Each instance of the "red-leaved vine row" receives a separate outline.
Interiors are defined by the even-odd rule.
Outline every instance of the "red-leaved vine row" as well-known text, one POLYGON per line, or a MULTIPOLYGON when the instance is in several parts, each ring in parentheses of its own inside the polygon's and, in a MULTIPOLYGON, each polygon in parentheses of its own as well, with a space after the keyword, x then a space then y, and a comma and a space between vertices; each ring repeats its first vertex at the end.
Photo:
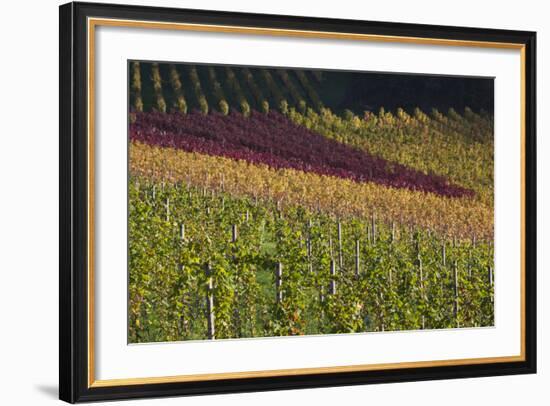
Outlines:
POLYGON ((304 127, 295 124, 280 113, 271 111, 267 114, 252 111, 248 118, 235 111, 226 116, 214 111, 207 115, 197 112, 184 115, 179 113, 135 112, 135 117, 130 126, 130 140, 142 142, 147 144, 173 148, 210 155, 223 156, 256 164, 264 164, 274 168, 288 168, 325 175, 351 179, 358 182, 372 182, 387 186, 434 193, 443 196, 454 197, 473 196, 474 191, 449 183, 444 177, 432 174, 425 174, 397 163, 393 163, 368 153, 327 138, 304 127))

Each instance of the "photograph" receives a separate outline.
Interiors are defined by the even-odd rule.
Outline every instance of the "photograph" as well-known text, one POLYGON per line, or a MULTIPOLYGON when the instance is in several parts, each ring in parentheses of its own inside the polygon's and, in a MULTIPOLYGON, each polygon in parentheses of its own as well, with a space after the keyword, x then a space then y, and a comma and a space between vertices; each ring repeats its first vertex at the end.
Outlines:
POLYGON ((373 334, 396 331, 493 328, 495 324, 494 285, 498 272, 494 265, 494 77, 423 74, 286 67, 209 64, 186 61, 127 60, 128 134, 128 242, 128 299, 127 339, 129 344, 201 340, 242 339, 339 334, 373 334))
MULTIPOLYGON (((270 3, 234 10, 157 5, 76 2, 59 6, 59 117, 47 111, 47 118, 59 121, 59 214, 58 342, 59 398, 69 403, 148 398, 287 391, 293 405, 297 389, 367 385, 366 398, 385 401, 390 396, 380 384, 407 382, 414 393, 415 382, 537 373, 537 238, 537 72, 537 32, 524 24, 459 18, 435 8, 432 20, 418 19, 411 8, 383 8, 383 15, 355 7, 312 12, 270 3)), ((42 194, 32 180, 23 184, 31 193, 24 200, 36 207, 42 194)), ((483 398, 515 399, 498 390, 483 391, 483 398)), ((457 391, 446 385, 434 399, 460 392, 471 395, 476 390, 457 391)), ((26 238, 39 228, 17 227, 26 238)), ((44 150, 24 147, 17 150, 44 155, 44 150)))

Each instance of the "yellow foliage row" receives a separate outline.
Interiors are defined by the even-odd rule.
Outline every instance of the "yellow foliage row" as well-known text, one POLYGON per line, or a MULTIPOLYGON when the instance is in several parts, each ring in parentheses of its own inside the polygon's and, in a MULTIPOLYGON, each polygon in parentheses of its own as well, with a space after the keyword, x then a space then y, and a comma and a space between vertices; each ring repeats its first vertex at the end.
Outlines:
POLYGON ((425 173, 433 173, 444 176, 454 183, 475 191, 477 199, 488 205, 493 205, 493 194, 494 148, 492 122, 489 118, 482 117, 467 109, 464 117, 451 110, 446 117, 434 109, 430 117, 417 109, 413 117, 400 108, 396 115, 382 111, 378 115, 368 114, 363 118, 353 115, 350 111, 347 118, 339 117, 328 109, 322 109, 321 114, 308 109, 305 115, 294 110, 290 111, 289 118, 295 122, 332 139, 354 146, 391 161, 400 163, 425 173))
POLYGON ((484 239, 493 239, 493 208, 476 199, 468 198, 456 199, 438 196, 434 194, 387 187, 372 183, 358 183, 350 180, 308 173, 290 169, 273 169, 265 165, 254 165, 247 162, 187 152, 170 148, 155 147, 137 143, 130 143, 130 171, 133 176, 145 177, 156 181, 179 182, 224 191, 236 196, 246 196, 277 201, 283 205, 300 205, 313 210, 322 210, 338 216, 370 217, 373 213, 380 219, 387 222, 394 221, 430 229, 436 232, 460 238, 469 238, 473 236, 484 239))

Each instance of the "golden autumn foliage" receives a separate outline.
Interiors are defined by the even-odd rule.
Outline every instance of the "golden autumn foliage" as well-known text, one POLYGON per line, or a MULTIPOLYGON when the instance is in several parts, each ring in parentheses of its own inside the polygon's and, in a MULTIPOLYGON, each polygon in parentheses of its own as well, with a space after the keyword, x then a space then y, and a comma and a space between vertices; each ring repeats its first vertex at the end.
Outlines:
POLYGON ((210 189, 223 190, 236 196, 248 196, 276 201, 283 205, 300 205, 313 210, 321 210, 339 216, 368 217, 374 214, 383 221, 394 221, 430 229, 436 232, 461 238, 470 238, 474 235, 482 239, 493 239, 493 206, 475 198, 447 198, 427 193, 387 187, 371 183, 359 183, 349 180, 288 169, 275 170, 265 165, 253 165, 243 161, 186 152, 169 148, 153 147, 138 143, 130 143, 130 171, 133 176, 145 177, 159 181, 188 183, 195 186, 200 186, 210 189))
POLYGON ((478 115, 468 108, 462 117, 452 109, 446 116, 434 109, 430 117, 417 108, 412 116, 400 108, 395 115, 382 109, 378 115, 368 112, 361 118, 350 113, 342 118, 324 107, 319 114, 310 108, 305 115, 291 109, 288 116, 293 121, 327 137, 367 151, 390 161, 397 162, 428 174, 434 173, 445 177, 454 183, 475 191, 477 198, 485 204, 493 206, 494 191, 494 155, 493 122, 491 117, 478 115))

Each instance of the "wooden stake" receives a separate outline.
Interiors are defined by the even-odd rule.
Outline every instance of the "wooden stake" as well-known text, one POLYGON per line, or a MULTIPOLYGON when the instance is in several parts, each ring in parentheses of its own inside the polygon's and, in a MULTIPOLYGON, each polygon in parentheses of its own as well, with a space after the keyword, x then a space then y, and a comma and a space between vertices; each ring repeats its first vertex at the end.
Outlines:
POLYGON ((278 304, 282 303, 283 298, 282 285, 282 263, 278 261, 276 271, 276 301, 278 304))
MULTIPOLYGON (((186 335, 187 326, 188 322, 185 317, 185 310, 187 306, 186 294, 184 292, 181 297, 182 310, 181 313, 180 320, 181 332, 182 330, 182 335, 186 335)), ((176 267, 179 272, 183 272, 184 268, 185 268, 184 265, 180 264, 176 267)))
POLYGON ((331 278, 330 285, 329 294, 334 295, 336 294, 336 279, 335 281, 336 275, 335 264, 334 260, 331 260, 330 265, 330 274, 331 278))
POLYGON ((308 268, 310 273, 314 272, 313 271, 312 258, 312 244, 309 234, 306 241, 307 252, 308 262, 308 268))
POLYGON ((369 226, 367 224, 366 228, 367 242, 369 245, 371 242, 371 238, 369 226))
POLYGON ((421 294, 424 300, 424 296, 423 271, 423 265, 420 256, 418 258, 419 280, 421 292, 421 294))
POLYGON ((377 236, 376 223, 376 216, 377 215, 373 214, 371 219, 372 225, 371 223, 372 237, 372 242, 375 243, 376 243, 377 236))
POLYGON ((205 271, 207 278, 207 293, 206 297, 207 313, 207 329, 208 339, 215 340, 215 319, 214 308, 213 285, 213 280, 212 280, 210 264, 208 262, 205 266, 205 271))
POLYGON ((493 274, 493 270, 491 266, 489 266, 488 269, 488 278, 489 286, 491 297, 491 302, 495 301, 494 300, 493 285, 494 285, 493 274))
POLYGON ((232 240, 231 240, 234 244, 237 240, 238 234, 237 227, 237 226, 238 225, 234 224, 232 226, 232 240))
POLYGON ((359 240, 356 240, 355 249, 355 274, 356 278, 359 278, 360 272, 360 245, 359 240))
POLYGON ((342 244, 342 232, 341 223, 339 220, 337 224, 338 243, 338 247, 339 251, 338 253, 339 267, 340 271, 344 270, 343 269, 343 263, 342 244))
POLYGON ((459 305, 458 296, 458 270, 457 261, 455 260, 453 264, 454 294, 454 316, 456 320, 457 326, 458 327, 460 327, 458 320, 459 305))

